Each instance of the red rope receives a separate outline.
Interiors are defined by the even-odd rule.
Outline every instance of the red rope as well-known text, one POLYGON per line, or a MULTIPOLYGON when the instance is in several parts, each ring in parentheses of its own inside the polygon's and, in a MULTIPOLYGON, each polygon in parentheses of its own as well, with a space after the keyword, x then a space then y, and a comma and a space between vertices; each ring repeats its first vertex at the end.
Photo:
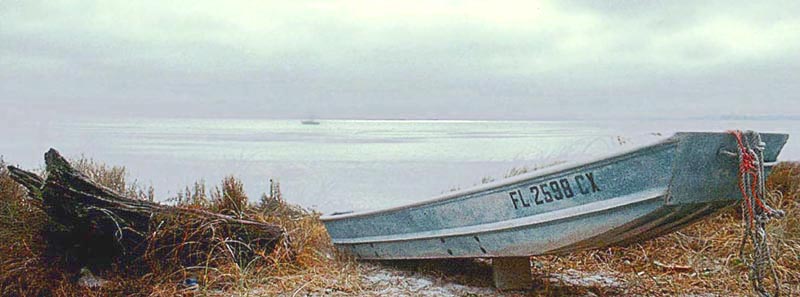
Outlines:
POLYGON ((749 268, 748 278, 758 296, 779 296, 781 284, 773 266, 765 227, 765 223, 774 215, 781 217, 784 213, 779 210, 774 210, 764 203, 761 196, 766 195, 763 180, 764 176, 761 149, 761 143, 757 144, 759 148, 755 150, 750 147, 753 141, 761 141, 757 134, 753 135, 754 139, 744 139, 742 132, 737 130, 728 132, 735 137, 738 146, 739 168, 738 185, 743 198, 743 216, 744 232, 739 253, 740 257, 746 264, 749 268), (765 274, 770 274, 775 286, 774 295, 770 295, 764 287, 764 278, 769 276, 765 274), (754 247, 750 253, 751 262, 744 254, 744 249, 748 238, 754 247), (758 223, 754 225, 754 220, 758 218, 758 223), (749 185, 746 183, 750 179, 749 185))
POLYGON ((744 180, 748 175, 752 177, 752 181, 749 186, 750 193, 752 193, 752 198, 758 207, 768 214, 772 211, 764 205, 761 199, 758 195, 758 188, 760 183, 759 176, 759 171, 760 169, 758 156, 753 151, 748 149, 744 144, 743 139, 742 132, 738 130, 728 131, 735 136, 737 142, 739 153, 741 157, 741 161, 739 165, 739 179, 738 184, 743 198, 743 202, 746 206, 748 211, 748 219, 752 224, 754 217, 754 212, 751 201, 751 195, 748 195, 745 187, 744 180))

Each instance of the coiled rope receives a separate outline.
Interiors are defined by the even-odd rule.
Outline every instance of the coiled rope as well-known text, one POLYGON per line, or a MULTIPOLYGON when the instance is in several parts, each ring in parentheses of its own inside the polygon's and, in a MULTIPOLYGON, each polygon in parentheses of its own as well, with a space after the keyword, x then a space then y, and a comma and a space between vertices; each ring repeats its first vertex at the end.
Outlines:
POLYGON ((744 229, 739 253, 739 257, 749 269, 748 277, 757 296, 780 296, 780 283, 773 265, 766 227, 766 223, 773 218, 780 218, 784 216, 784 212, 770 207, 762 198, 766 196, 763 154, 764 146, 758 133, 749 131, 745 133, 737 130, 728 132, 735 136, 738 146, 739 172, 738 185, 743 198, 742 205, 742 218, 744 229), (766 288, 765 281, 767 277, 771 278, 775 288, 772 295, 766 288), (752 250, 749 254, 745 254, 745 248, 748 243, 752 244, 752 250))

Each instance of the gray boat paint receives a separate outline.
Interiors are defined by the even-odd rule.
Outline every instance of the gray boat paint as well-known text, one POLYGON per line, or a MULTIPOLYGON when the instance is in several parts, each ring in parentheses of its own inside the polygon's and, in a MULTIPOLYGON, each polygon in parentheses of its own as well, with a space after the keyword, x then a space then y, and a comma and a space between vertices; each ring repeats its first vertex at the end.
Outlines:
MULTIPOLYGON (((680 133, 658 143, 592 161, 562 165, 475 188, 449 194, 416 204, 376 211, 322 217, 336 247, 361 259, 454 258, 459 257, 508 257, 560 253, 638 241, 673 231, 734 203, 739 199, 737 184, 737 159, 725 153, 736 150, 734 137, 726 133, 693 133, 680 133)), ((782 134, 760 134, 766 145, 764 156, 765 162, 774 162, 789 136, 782 134)))

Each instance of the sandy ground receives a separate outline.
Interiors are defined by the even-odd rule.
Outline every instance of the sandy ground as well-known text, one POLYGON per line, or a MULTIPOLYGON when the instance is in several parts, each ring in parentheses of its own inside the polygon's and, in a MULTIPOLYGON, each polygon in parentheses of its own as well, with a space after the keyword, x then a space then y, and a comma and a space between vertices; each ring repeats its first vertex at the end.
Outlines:
POLYGON ((625 284, 612 273, 588 273, 570 269, 562 273, 555 273, 549 274, 539 273, 534 265, 534 287, 527 291, 499 291, 492 286, 491 266, 487 260, 444 260, 440 261, 412 261, 405 263, 362 263, 362 278, 365 288, 363 295, 368 296, 523 296, 535 295, 584 296, 614 295, 624 294, 625 284))
POLYGON ((367 295, 384 296, 443 296, 447 297, 454 296, 484 296, 501 295, 492 287, 459 284, 443 277, 430 274, 398 269, 377 264, 364 264, 364 274, 362 278, 368 289, 367 295))
MULTIPOLYGON (((466 264, 470 260, 460 261, 447 260, 440 263, 423 264, 424 273, 408 269, 414 263, 401 266, 389 264, 362 263, 362 279, 366 287, 363 296, 440 296, 448 297, 463 296, 581 296, 585 297, 598 296, 639 296, 640 294, 631 293, 620 275, 614 272, 586 272, 572 269, 568 269, 561 273, 543 273, 534 266, 533 271, 534 287, 525 291, 499 291, 492 286, 490 264, 485 260, 479 260, 466 264)), ((712 297, 718 295, 710 294, 687 294, 681 296, 702 297, 712 297)))

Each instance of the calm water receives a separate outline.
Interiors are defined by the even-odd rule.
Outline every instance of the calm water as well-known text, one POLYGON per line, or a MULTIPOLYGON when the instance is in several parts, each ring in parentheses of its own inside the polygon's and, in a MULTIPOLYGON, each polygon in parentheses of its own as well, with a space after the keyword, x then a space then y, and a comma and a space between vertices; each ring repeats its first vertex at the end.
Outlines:
MULTIPOLYGON (((173 196, 180 188, 202 179, 214 185, 225 175, 233 174, 242 179, 251 198, 255 199, 269 188, 269 178, 280 180, 286 200, 325 212, 377 208, 419 201, 450 190, 479 184, 484 176, 501 177, 512 167, 532 167, 604 154, 661 138, 677 130, 700 130, 721 131, 734 128, 784 132, 800 138, 800 121, 617 121, 611 122, 517 121, 321 121, 321 125, 302 125, 299 120, 145 120, 42 121, 32 120, 0 126, 0 134, 14 136, 0 144, 0 152, 6 160, 30 169, 42 166, 42 153, 52 146, 68 156, 86 155, 105 162, 128 167, 132 177, 145 184, 152 184, 161 198, 173 196)), ((800 160, 800 148, 791 138, 780 159, 800 160)))

